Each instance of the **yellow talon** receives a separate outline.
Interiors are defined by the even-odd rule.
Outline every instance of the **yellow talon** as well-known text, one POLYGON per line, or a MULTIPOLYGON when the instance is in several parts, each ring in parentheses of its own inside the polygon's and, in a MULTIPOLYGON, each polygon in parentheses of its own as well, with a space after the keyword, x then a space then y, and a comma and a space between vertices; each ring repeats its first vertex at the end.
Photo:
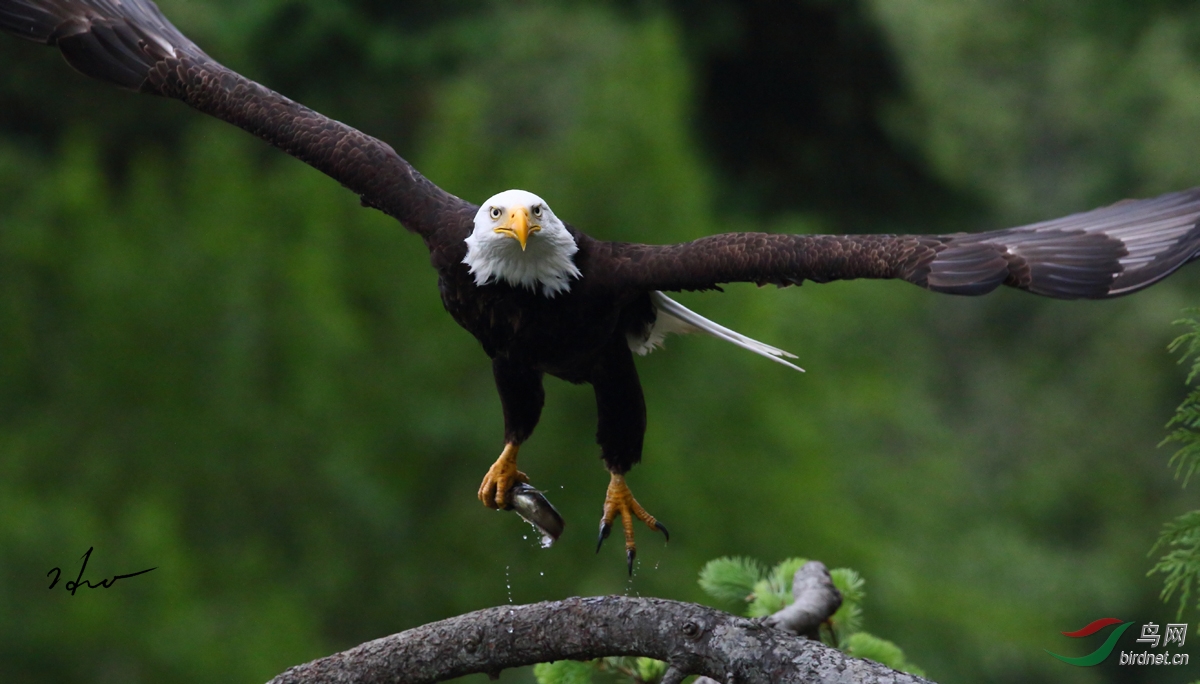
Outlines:
POLYGON ((528 483, 529 479, 523 472, 517 470, 516 463, 519 448, 518 445, 509 443, 495 462, 489 469, 482 482, 478 491, 478 498, 485 506, 492 508, 507 509, 509 505, 508 498, 509 490, 518 482, 528 483))
POLYGON ((636 545, 634 540, 633 523, 634 518, 642 521, 651 528, 662 532, 669 542, 669 533, 666 527, 651 515, 636 501, 622 476, 614 473, 611 477, 604 504, 597 547, 598 553, 604 540, 609 536, 614 518, 621 515, 624 531, 628 570, 631 575, 634 559, 636 555, 636 545))

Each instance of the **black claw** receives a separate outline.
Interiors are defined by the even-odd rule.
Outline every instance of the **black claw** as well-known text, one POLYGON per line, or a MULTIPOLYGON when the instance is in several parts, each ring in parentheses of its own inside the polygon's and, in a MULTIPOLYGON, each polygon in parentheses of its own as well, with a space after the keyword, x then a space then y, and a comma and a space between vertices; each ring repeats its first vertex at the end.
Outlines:
POLYGON ((608 537, 611 531, 611 524, 602 520, 600 524, 599 535, 596 551, 598 554, 603 543, 608 537))
POLYGON ((665 537, 665 541, 669 542, 670 535, 668 530, 665 525, 660 522, 656 521, 655 526, 659 531, 663 533, 665 537))
POLYGON ((627 564, 629 576, 632 577, 634 561, 636 556, 636 548, 627 548, 626 555, 627 553, 627 564))

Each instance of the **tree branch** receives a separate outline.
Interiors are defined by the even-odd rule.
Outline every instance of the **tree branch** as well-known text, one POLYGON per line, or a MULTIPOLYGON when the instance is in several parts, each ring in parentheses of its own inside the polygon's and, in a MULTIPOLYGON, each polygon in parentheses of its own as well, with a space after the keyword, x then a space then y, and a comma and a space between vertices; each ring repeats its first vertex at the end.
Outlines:
POLYGON ((825 565, 819 561, 808 561, 794 575, 792 584, 793 602, 765 619, 767 625, 815 640, 819 639, 819 627, 838 610, 844 598, 834 585, 829 572, 825 565))
MULTIPOLYGON (((834 585, 827 567, 819 561, 809 561, 794 573, 792 585, 793 602, 762 620, 765 625, 813 640, 819 640, 819 627, 839 609, 844 598, 834 585)), ((693 684, 721 684, 708 677, 701 676, 693 684)))
POLYGON ((676 673, 705 675, 727 684, 757 684, 845 682, 904 684, 928 681, 893 670, 875 662, 852 658, 821 643, 766 626, 763 621, 742 618, 700 605, 660 599, 610 596, 566 600, 486 609, 417 627, 290 669, 273 679, 270 684, 323 684, 432 683, 479 672, 495 676, 503 669, 559 660, 585 660, 619 655, 652 657, 669 663, 676 673))

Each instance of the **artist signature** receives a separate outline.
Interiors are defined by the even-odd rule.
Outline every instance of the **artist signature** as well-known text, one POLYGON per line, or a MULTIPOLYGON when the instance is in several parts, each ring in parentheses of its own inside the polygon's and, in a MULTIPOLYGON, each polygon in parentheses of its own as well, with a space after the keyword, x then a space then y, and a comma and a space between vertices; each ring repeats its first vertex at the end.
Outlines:
MULTIPOLYGON (((94 547, 90 547, 82 557, 82 564, 76 580, 66 582, 65 589, 74 595, 77 589, 84 586, 91 589, 102 588, 110 588, 117 580, 131 578, 151 571, 157 568, 151 568, 128 574, 116 575, 110 579, 101 580, 98 584, 93 585, 90 581, 83 579, 84 571, 94 547)), ((55 575, 48 589, 53 589, 59 581, 61 574, 61 568, 55 567, 48 572, 46 576, 55 575)))

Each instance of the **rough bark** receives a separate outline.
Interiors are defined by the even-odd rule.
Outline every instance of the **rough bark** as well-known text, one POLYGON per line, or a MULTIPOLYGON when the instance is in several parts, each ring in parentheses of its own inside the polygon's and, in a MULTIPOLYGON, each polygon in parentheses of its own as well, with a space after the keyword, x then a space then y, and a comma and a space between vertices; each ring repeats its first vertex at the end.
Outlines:
MULTIPOLYGON (((822 623, 831 618, 841 605, 844 598, 834 585, 828 570, 821 561, 809 561, 794 574, 792 584, 793 602, 763 620, 766 625, 814 640, 819 639, 819 629, 822 623)), ((721 684, 715 680, 702 675, 693 684, 721 684)))
POLYGON ((619 655, 652 657, 672 664, 667 680, 678 681, 687 674, 706 675, 726 684, 836 683, 916 683, 928 681, 870 661, 852 658, 819 642, 767 626, 764 621, 742 618, 704 606, 660 599, 610 596, 564 600, 486 609, 429 624, 363 644, 353 649, 289 669, 272 680, 270 684, 431 683, 475 673, 497 674, 503 669, 565 659, 582 660, 619 655))
POLYGON ((764 620, 767 625, 813 639, 819 639, 819 627, 834 614, 842 604, 842 596, 833 584, 832 579, 825 565, 819 561, 809 561, 795 573, 792 584, 793 602, 764 620))

